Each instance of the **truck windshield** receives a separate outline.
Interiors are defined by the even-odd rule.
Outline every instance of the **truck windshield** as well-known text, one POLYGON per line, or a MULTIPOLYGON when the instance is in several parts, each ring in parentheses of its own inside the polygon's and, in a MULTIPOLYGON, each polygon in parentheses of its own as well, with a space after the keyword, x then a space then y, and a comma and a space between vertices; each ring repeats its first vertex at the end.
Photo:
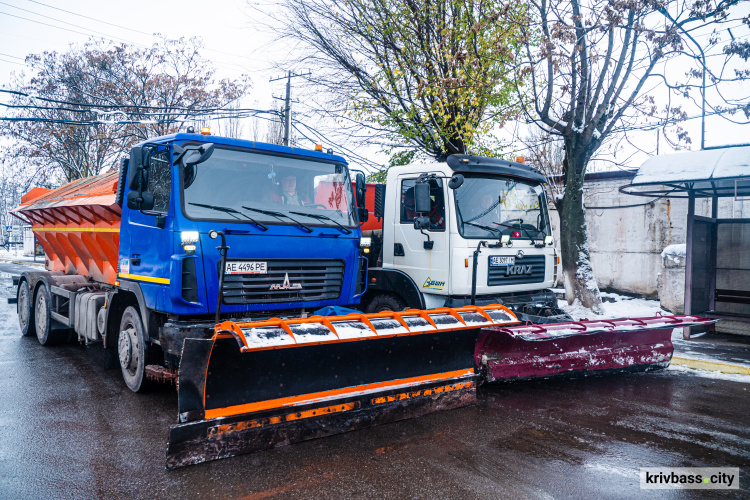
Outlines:
POLYGON ((478 239, 483 238, 498 238, 502 235, 508 235, 513 239, 524 239, 539 240, 551 234, 546 206, 544 191, 541 185, 512 178, 493 176, 465 176, 465 182, 454 191, 459 231, 464 238, 478 239))
POLYGON ((215 147, 215 151, 207 161, 193 166, 185 167, 182 172, 183 212, 188 218, 196 220, 223 220, 235 222, 300 225, 304 227, 309 226, 354 227, 356 223, 353 201, 353 193, 347 167, 340 163, 315 161, 215 147))

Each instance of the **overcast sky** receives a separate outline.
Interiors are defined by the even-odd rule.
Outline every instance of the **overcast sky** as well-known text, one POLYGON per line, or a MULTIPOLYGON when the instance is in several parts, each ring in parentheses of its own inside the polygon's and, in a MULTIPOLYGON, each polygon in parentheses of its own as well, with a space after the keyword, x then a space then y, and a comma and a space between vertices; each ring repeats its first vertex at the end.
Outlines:
MULTIPOLYGON (((272 46, 273 35, 260 28, 256 12, 248 8, 246 0, 181 1, 137 0, 118 2, 83 0, 0 0, 0 84, 7 86, 12 72, 24 71, 24 58, 29 54, 55 50, 65 50, 70 43, 82 44, 92 36, 144 46, 153 44, 158 38, 149 34, 160 33, 169 38, 197 36, 202 38, 206 48, 202 55, 214 63, 218 77, 234 78, 245 72, 252 78, 253 89, 244 104, 263 109, 270 109, 275 105, 272 95, 282 96, 284 92, 284 81, 268 83, 270 78, 282 76, 282 72, 273 66, 286 55, 282 47, 272 46)), ((714 117, 707 120, 706 144, 711 145, 750 142, 750 128, 728 124, 719 118, 714 117)), ((700 120, 692 120, 684 126, 692 133, 694 149, 698 149, 700 140, 700 120)), ((655 131, 640 134, 638 141, 655 144, 655 131)), ((382 162, 385 158, 375 150, 359 151, 382 162)), ((748 37, 750 33, 746 27, 738 27, 733 34, 737 37, 748 37)), ((746 84, 733 90, 748 95, 749 88, 746 84)), ((636 158, 630 167, 638 167, 642 160, 636 158)), ((670 151, 662 142, 662 153, 670 151)))

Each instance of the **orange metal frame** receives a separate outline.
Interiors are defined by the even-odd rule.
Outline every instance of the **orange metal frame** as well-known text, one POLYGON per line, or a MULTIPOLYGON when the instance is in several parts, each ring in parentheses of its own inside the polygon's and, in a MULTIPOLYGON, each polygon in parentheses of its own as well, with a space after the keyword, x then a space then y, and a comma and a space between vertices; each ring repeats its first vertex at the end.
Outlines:
MULTIPOLYGON (((339 321, 359 321, 367 325, 378 338, 383 338, 434 333, 431 329, 427 331, 409 332, 381 335, 377 331, 369 319, 383 318, 396 320, 409 331, 409 329, 403 317, 420 317, 437 329, 437 326, 430 317, 431 314, 447 314, 452 316, 465 326, 451 328, 455 330, 461 330, 469 328, 477 328, 477 325, 466 325, 458 312, 472 312, 480 314, 486 318, 488 322, 493 322, 492 318, 487 314, 486 310, 503 310, 515 319, 514 313, 504 305, 495 304, 486 306, 473 306, 469 305, 458 308, 443 307, 430 310, 423 310, 413 309, 401 312, 387 311, 376 313, 352 313, 341 316, 314 316, 306 318, 284 319, 275 318, 263 321, 237 323, 233 321, 225 321, 215 326, 215 333, 212 339, 234 338, 241 343, 241 352, 247 352, 295 347, 299 344, 273 346, 249 347, 243 329, 262 327, 275 327, 282 328, 290 337, 296 341, 290 325, 318 323, 328 327, 334 335, 338 336, 332 323, 339 321)), ((318 345, 332 343, 366 340, 371 337, 330 340, 313 343, 306 343, 301 345, 318 345)), ((520 323, 518 320, 507 325, 520 323)))

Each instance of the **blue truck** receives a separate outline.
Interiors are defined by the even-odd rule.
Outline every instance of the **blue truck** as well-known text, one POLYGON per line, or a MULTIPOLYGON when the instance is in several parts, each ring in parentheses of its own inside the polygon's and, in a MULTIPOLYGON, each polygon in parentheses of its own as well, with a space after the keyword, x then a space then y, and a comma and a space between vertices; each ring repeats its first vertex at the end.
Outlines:
POLYGON ((55 190, 33 189, 12 213, 30 223, 47 255, 47 271, 24 273, 18 281, 17 304, 22 334, 36 335, 43 346, 77 338, 83 343, 103 342, 108 366, 121 368, 127 386, 138 393, 148 385, 150 380, 175 380, 185 338, 209 338, 220 319, 262 319, 274 317, 303 317, 323 307, 357 304, 365 289, 367 264, 359 255, 359 219, 367 213, 357 209, 356 195, 364 207, 364 177, 360 172, 353 187, 346 159, 334 154, 196 133, 178 133, 149 140, 134 147, 115 172, 73 182, 55 190))

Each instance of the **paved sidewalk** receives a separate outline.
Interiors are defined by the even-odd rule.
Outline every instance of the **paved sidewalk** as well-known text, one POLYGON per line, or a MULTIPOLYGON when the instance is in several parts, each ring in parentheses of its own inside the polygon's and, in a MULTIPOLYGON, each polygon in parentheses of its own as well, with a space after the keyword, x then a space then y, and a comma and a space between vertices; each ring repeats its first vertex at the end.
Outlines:
POLYGON ((674 353, 671 364, 684 366, 689 368, 716 371, 729 374, 735 374, 750 375, 750 337, 713 333, 693 334, 690 340, 681 339, 681 330, 679 330, 679 338, 677 332, 673 335, 674 353))

